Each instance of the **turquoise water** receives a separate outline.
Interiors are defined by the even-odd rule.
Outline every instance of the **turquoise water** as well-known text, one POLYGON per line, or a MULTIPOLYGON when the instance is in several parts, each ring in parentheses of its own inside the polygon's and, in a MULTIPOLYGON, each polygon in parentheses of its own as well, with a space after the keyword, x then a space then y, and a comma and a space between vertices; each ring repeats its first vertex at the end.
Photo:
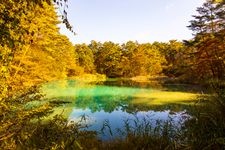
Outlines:
MULTIPOLYGON (((119 130, 124 128, 127 121, 131 124, 138 120, 139 121, 148 120, 152 126, 155 126, 157 121, 165 121, 172 120, 176 124, 188 115, 186 114, 189 101, 187 101, 187 104, 180 103, 179 98, 172 96, 168 97, 168 94, 172 94, 175 92, 180 92, 183 94, 197 92, 188 90, 187 88, 194 89, 180 84, 181 88, 175 84, 176 88, 168 88, 161 85, 149 83, 138 83, 131 81, 123 81, 117 80, 98 83, 87 83, 70 80, 63 81, 60 81, 48 83, 43 86, 42 90, 46 94, 45 98, 55 102, 60 101, 64 103, 55 109, 55 114, 62 114, 70 121, 79 122, 89 130, 95 130, 100 134, 102 139, 109 139, 119 135, 119 130), (168 98, 172 97, 171 101, 175 101, 176 103, 163 104, 157 105, 149 103, 153 100, 152 96, 156 95, 156 100, 157 100, 157 96, 161 98, 163 93, 167 99, 168 98), (142 104, 138 102, 143 101, 142 104)), ((183 103, 183 97, 180 97, 183 103)), ((161 101, 161 99, 157 101, 161 101)))

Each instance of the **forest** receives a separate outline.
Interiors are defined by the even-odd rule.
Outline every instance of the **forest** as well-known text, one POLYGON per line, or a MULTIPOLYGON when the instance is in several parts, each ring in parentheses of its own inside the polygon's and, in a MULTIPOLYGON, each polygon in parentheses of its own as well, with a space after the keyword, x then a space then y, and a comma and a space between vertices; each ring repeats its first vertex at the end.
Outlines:
POLYGON ((225 149, 225 113, 225 1, 206 0, 196 11, 197 13, 190 22, 188 28, 193 32, 194 38, 181 41, 173 39, 167 42, 156 41, 152 43, 139 43, 136 41, 128 41, 122 44, 115 43, 112 41, 100 42, 93 40, 88 44, 77 44, 73 45, 65 35, 60 34, 58 25, 61 21, 66 25, 67 29, 74 32, 67 18, 67 13, 65 9, 59 18, 56 12, 56 9, 68 4, 67 0, 1 0, 0 5, 0 149, 150 149, 225 149), (129 133, 125 139, 104 142, 98 139, 94 131, 79 130, 79 125, 75 124, 68 124, 68 120, 57 114, 53 119, 45 121, 44 117, 49 116, 58 103, 45 103, 41 105, 35 105, 31 107, 26 106, 33 101, 42 101, 44 96, 40 91, 40 86, 44 83, 58 80, 80 78, 86 74, 90 74, 99 78, 132 78, 140 76, 148 79, 155 78, 157 79, 164 78, 167 82, 172 83, 200 85, 208 90, 209 94, 198 97, 198 104, 192 109, 195 109, 190 120, 186 121, 181 134, 177 134, 175 138, 171 138, 168 133, 170 129, 168 126, 162 126, 164 133, 150 134, 141 133, 137 134, 129 133))

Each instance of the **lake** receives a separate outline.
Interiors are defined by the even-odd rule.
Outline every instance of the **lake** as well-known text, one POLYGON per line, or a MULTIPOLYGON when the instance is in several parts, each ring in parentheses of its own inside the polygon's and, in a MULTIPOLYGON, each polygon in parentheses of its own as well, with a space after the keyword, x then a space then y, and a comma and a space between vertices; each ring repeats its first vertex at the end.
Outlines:
POLYGON ((177 84, 161 84, 157 82, 138 82, 122 79, 110 79, 103 82, 91 83, 72 80, 66 80, 47 83, 41 88, 46 95, 45 98, 54 102, 61 102, 61 105, 55 109, 53 114, 62 114, 71 122, 79 122, 88 130, 93 130, 98 132, 101 139, 106 140, 120 136, 123 128, 129 123, 131 127, 137 126, 137 122, 140 123, 147 122, 154 127, 160 122, 165 122, 170 120, 175 126, 179 126, 179 123, 190 117, 188 113, 189 107, 196 102, 196 97, 200 91, 199 87, 191 85, 177 84))

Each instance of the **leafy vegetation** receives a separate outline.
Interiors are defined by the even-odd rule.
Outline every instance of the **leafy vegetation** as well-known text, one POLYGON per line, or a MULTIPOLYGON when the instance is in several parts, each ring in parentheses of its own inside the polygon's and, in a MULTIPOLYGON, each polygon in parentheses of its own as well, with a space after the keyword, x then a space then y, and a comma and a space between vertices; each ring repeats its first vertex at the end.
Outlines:
MULTIPOLYGON (((59 8, 66 8, 67 0, 2 0, 0 4, 0 149, 89 149, 93 148, 100 149, 147 149, 151 148, 156 149, 224 149, 225 145, 225 111, 225 92, 225 19, 225 1, 207 0, 201 7, 197 8, 198 15, 193 16, 194 18, 188 27, 195 33, 194 39, 181 42, 174 40, 165 43, 159 42, 140 44, 136 42, 129 41, 120 45, 111 41, 102 43, 93 41, 88 45, 84 44, 79 44, 74 46, 69 42, 68 38, 60 34, 57 25, 59 22, 55 10, 54 1, 59 8), (210 96, 200 100, 200 105, 196 105, 196 112, 193 112, 192 118, 185 123, 184 128, 182 132, 176 132, 176 136, 172 138, 169 133, 173 130, 168 122, 155 128, 158 132, 149 135, 147 123, 144 129, 142 124, 136 128, 141 130, 123 130, 128 133, 126 138, 108 142, 98 140, 95 133, 90 131, 80 130, 79 124, 70 124, 65 120, 59 117, 53 119, 48 121, 43 121, 43 117, 52 113, 52 110, 58 103, 42 103, 42 99, 43 95, 39 92, 41 84, 50 81, 84 75, 86 73, 97 74, 98 77, 105 78, 103 74, 109 77, 161 76, 165 76, 175 78, 180 82, 202 84, 213 89, 210 96), (27 107, 30 103, 35 101, 39 101, 41 105, 34 105, 27 107)), ((67 19, 67 13, 63 10, 61 18, 66 25, 68 29, 74 32, 67 19)), ((184 100, 188 99, 194 95, 179 95, 178 92, 176 96, 182 96, 184 100)), ((167 92, 160 96, 169 96, 171 95, 167 92)), ((172 99, 176 101, 176 97, 171 96, 172 99)), ((155 94, 148 98, 155 98, 155 94)))
POLYGON ((39 100, 42 96, 38 91, 39 84, 46 81, 55 80, 60 78, 64 78, 69 74, 74 73, 71 75, 78 73, 72 44, 69 41, 67 37, 60 35, 57 26, 56 26, 59 22, 57 18, 53 4, 43 1, 44 2, 34 1, 19 1, 19 5, 17 1, 3 1, 0 5, 1 10, 0 14, 1 26, 0 67, 1 68, 0 79, 0 118, 1 122, 0 135, 1 147, 10 148, 16 148, 20 142, 29 137, 28 135, 37 127, 33 126, 30 126, 31 120, 39 118, 49 113, 53 106, 50 104, 46 104, 31 108, 25 108, 24 106, 28 103, 35 100, 39 100))

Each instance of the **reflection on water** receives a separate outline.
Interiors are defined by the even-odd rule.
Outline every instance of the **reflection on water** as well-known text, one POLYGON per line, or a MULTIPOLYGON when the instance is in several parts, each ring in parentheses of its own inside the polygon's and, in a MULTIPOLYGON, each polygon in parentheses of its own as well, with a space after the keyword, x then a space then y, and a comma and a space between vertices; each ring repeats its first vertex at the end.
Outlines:
MULTIPOLYGON (((175 123, 182 119, 185 115, 187 107, 192 103, 193 103, 196 97, 196 90, 188 93, 184 85, 180 85, 182 90, 179 91, 179 87, 177 84, 175 89, 170 86, 160 85, 149 83, 136 83, 128 80, 124 81, 118 80, 109 81, 96 84, 94 83, 84 83, 72 80, 67 81, 60 81, 44 84, 42 89, 45 94, 47 99, 57 101, 69 102, 70 103, 65 103, 61 106, 55 109, 55 113, 61 113, 64 109, 64 115, 71 121, 76 121, 80 120, 82 116, 85 116, 85 123, 89 125, 89 130, 101 131, 102 128, 106 120, 110 127, 110 132, 117 136, 115 131, 125 126, 124 125, 124 120, 143 120, 145 119, 150 120, 152 126, 155 126, 157 120, 166 121, 171 118, 175 123)), ((109 134, 102 134, 101 138, 106 139, 110 137, 109 134)))
POLYGON ((73 109, 72 113, 70 114, 69 119, 70 121, 79 122, 84 126, 88 126, 87 130, 93 130, 98 132, 102 140, 107 140, 112 139, 116 137, 121 137, 123 136, 120 131, 126 130, 126 123, 127 123, 134 128, 138 126, 134 123, 142 124, 146 123, 146 120, 152 128, 156 127, 157 124, 158 126, 158 121, 160 121, 160 123, 164 123, 167 121, 172 121, 169 123, 173 123, 174 126, 179 127, 181 122, 191 116, 187 115, 185 111, 174 113, 171 114, 169 110, 161 111, 140 111, 136 113, 129 113, 125 112, 121 109, 118 109, 111 112, 106 112, 103 110, 97 112, 93 112, 89 109, 73 109))

